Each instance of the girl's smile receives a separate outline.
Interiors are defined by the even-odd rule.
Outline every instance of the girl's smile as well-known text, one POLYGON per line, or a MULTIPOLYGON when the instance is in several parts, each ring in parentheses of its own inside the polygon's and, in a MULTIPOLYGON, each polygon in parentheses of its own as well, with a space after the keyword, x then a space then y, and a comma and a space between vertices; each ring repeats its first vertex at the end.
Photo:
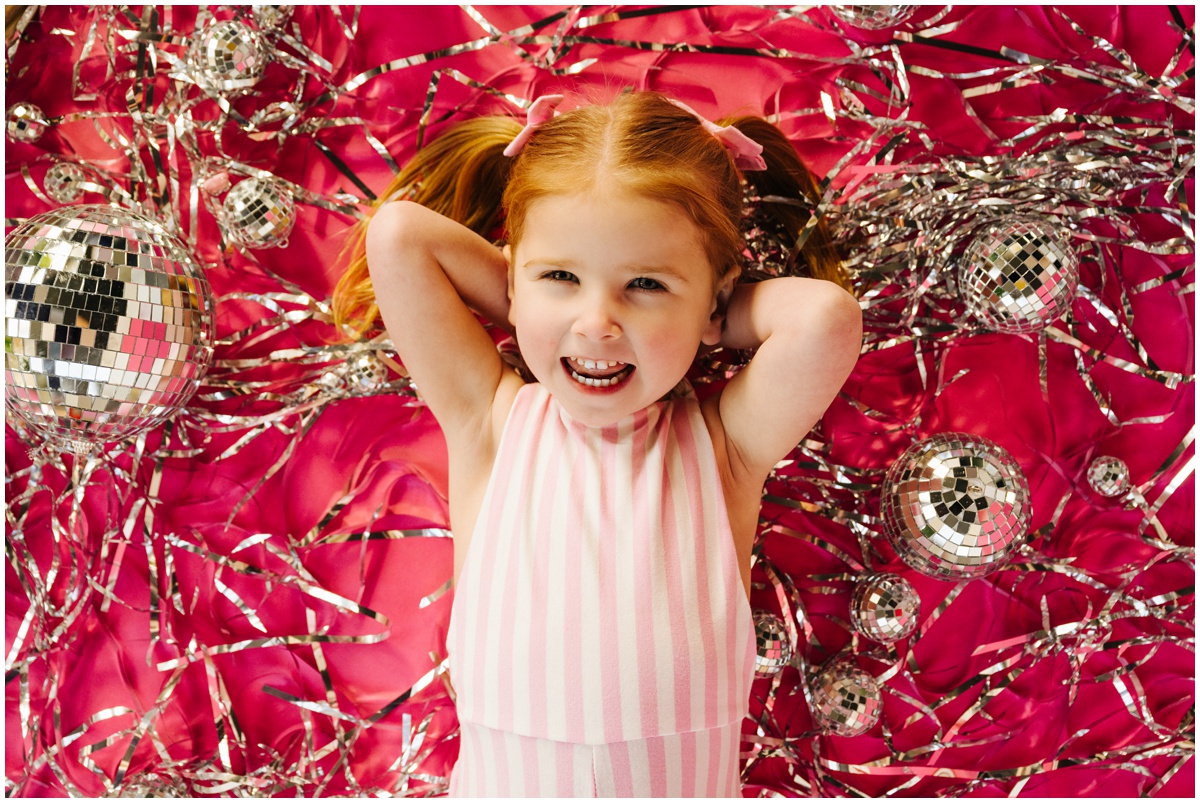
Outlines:
POLYGON ((687 215, 674 205, 618 190, 606 189, 540 198, 529 206, 522 238, 514 251, 505 250, 510 260, 510 317, 524 358, 532 374, 554 394, 569 415, 589 426, 608 425, 663 398, 686 373, 702 341, 715 344, 720 338, 720 317, 715 315, 714 273, 702 245, 699 230, 687 215))
POLYGON ((585 386, 601 391, 607 391, 614 390, 631 375, 635 369, 633 365, 617 361, 593 360, 580 360, 573 358, 563 358, 561 363, 574 380, 585 386))

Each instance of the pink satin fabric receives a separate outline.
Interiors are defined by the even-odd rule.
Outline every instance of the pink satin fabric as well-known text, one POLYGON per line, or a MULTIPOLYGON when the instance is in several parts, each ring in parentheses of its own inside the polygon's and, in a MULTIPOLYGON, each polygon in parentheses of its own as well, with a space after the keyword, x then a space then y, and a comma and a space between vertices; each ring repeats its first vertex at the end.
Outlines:
MULTIPOLYGON (((133 504, 148 488, 155 466, 122 458, 133 479, 98 478, 71 539, 55 539, 48 495, 33 496, 21 535, 44 572, 56 551, 65 567, 79 561, 126 604, 92 605, 42 659, 30 647, 58 625, 40 621, 13 659, 32 668, 6 679, 6 772, 18 796, 100 795, 102 775, 152 773, 165 757, 245 780, 267 765, 301 773, 316 750, 326 781, 308 781, 288 793, 357 794, 355 787, 395 789, 398 758, 422 728, 419 789, 442 791, 460 749, 453 699, 440 680, 403 699, 443 657, 452 593, 437 593, 452 575, 451 539, 419 537, 342 541, 328 536, 447 526, 445 446, 433 417, 401 397, 340 401, 306 421, 302 436, 270 429, 238 452, 239 432, 218 434, 196 454, 164 460, 152 517, 133 504), (387 618, 388 625, 222 565, 231 560, 301 578, 387 618), (223 648, 267 637, 315 633, 382 638, 376 643, 223 648), (322 711, 332 697, 338 709, 371 724, 339 747, 354 725, 322 711), (285 466, 235 510, 271 465, 285 466), (230 597, 257 612, 257 626, 230 597), (234 550, 257 533, 268 539, 234 550), (193 549, 169 546, 169 533, 193 549), (22 687, 34 690, 22 711, 22 687)), ((818 177, 828 177, 835 192, 871 171, 861 157, 830 173, 871 127, 824 115, 822 93, 839 105, 848 86, 885 117, 888 87, 850 54, 895 44, 912 88, 907 120, 926 126, 939 154, 998 155, 997 143, 1057 108, 1169 121, 1190 138, 1195 119, 1163 104, 1126 104, 1079 77, 964 96, 963 90, 999 79, 930 77, 928 70, 964 74, 1004 64, 993 57, 838 26, 826 10, 809 12, 817 22, 758 7, 703 7, 628 19, 605 18, 608 7, 479 6, 472 10, 505 33, 561 10, 583 26, 564 61, 550 61, 554 23, 532 44, 508 33, 457 55, 437 52, 493 35, 461 7, 363 6, 353 39, 329 7, 296 7, 295 32, 326 63, 301 93, 309 100, 387 62, 422 55, 308 111, 310 119, 358 118, 399 163, 454 120, 485 113, 517 113, 503 94, 528 99, 563 88, 604 99, 625 88, 662 90, 710 118, 743 113, 773 115, 818 177), (439 80, 428 115, 423 108, 435 73, 439 80)), ((973 704, 983 708, 954 732, 961 745, 864 774, 835 768, 889 756, 881 726, 856 739, 816 735, 796 670, 754 683, 750 714, 798 752, 800 763, 765 757, 745 771, 746 796, 797 789, 790 779, 820 761, 828 795, 848 785, 867 794, 932 795, 965 788, 953 769, 1003 771, 1061 760, 1060 769, 1034 772, 1018 789, 1024 797, 1136 796, 1176 765, 1173 756, 1138 758, 1135 770, 1094 756, 1154 739, 1144 714, 1175 728, 1194 705, 1194 655, 1174 643, 1139 643, 1138 638, 1194 637, 1148 617, 1121 615, 1097 641, 1130 640, 1127 647, 1084 654, 1070 647, 1025 665, 988 701, 977 685, 928 719, 905 699, 933 705, 996 662, 997 652, 977 649, 1099 613, 1110 594, 1054 572, 1003 573, 968 585, 910 651, 921 672, 885 681, 884 717, 893 748, 911 751, 950 731, 973 704), (1136 687, 1104 676, 1137 662, 1136 687)), ((1153 554, 1137 532, 1141 514, 1089 493, 1083 471, 1095 455, 1125 459, 1135 484, 1148 482, 1193 429, 1194 384, 1172 388, 1101 362, 1090 373, 1120 419, 1152 421, 1114 428, 1077 372, 1077 353, 1061 342, 1047 344, 1048 403, 1042 395, 1036 342, 984 333, 955 342, 939 364, 910 344, 864 355, 821 426, 831 460, 879 475, 916 436, 961 429, 997 440, 1019 461, 1031 484, 1035 529, 1054 524, 1038 548, 1097 574, 1153 554), (927 389, 964 372, 933 398, 927 389)), ((130 109, 163 97, 128 94, 139 45, 123 40, 118 69, 110 70, 103 36, 87 38, 95 11, 80 5, 44 7, 8 66, 7 103, 30 99, 59 122, 36 143, 6 142, 5 217, 20 220, 55 206, 38 189, 50 153, 123 174, 130 161, 96 126, 130 126, 130 109), (85 87, 98 87, 96 101, 73 96, 74 68, 85 87)), ((1146 76, 1161 76, 1175 52, 1162 44, 1174 18, 1166 6, 1067 7, 1082 34, 1047 7, 954 7, 940 24, 962 23, 942 40, 1072 63, 1117 63, 1094 37, 1121 49, 1146 76)), ((248 296, 282 289, 277 277, 319 300, 333 291, 349 216, 302 201, 288 248, 222 252, 217 224, 202 204, 187 226, 218 298, 217 330, 223 339, 275 314, 248 296)), ((807 615, 801 648, 827 655, 848 644, 847 601, 854 569, 820 542, 857 556, 860 542, 847 525, 785 504, 767 503, 762 548, 795 580, 807 615)), ((277 121, 255 135, 230 126, 200 138, 204 156, 267 170, 317 194, 362 193, 314 143, 318 141, 377 195, 394 173, 356 125, 333 125, 279 141, 277 121)), ((1180 270, 1186 278, 1128 296, 1132 325, 1147 355, 1164 371, 1194 372, 1194 301, 1192 256, 1147 254, 1114 243, 1121 275, 1086 262, 1082 283, 1115 304, 1114 282, 1130 288, 1180 270)), ((299 72, 287 60, 274 60, 253 92, 230 102, 244 114, 295 98, 299 72)), ((217 365, 333 340, 327 324, 308 322, 238 352, 218 345, 217 365)), ((1177 543, 1194 544, 1195 476, 1187 472, 1156 516, 1177 543)), ((1190 586, 1192 574, 1175 563, 1131 579, 1128 590, 1146 599, 1190 586)), ((6 570, 6 653, 10 652, 32 603, 11 563, 6 570)), ((954 584, 923 578, 896 562, 931 612, 949 596, 954 584)), ((307 368, 283 360, 261 373, 285 393, 302 386, 307 368)), ((261 413, 277 402, 255 397, 202 402, 208 413, 261 413)), ((10 426, 4 449, 10 477, 31 464, 10 426)), ((780 602, 760 568, 751 607, 778 610, 780 602)), ((1011 775, 978 783, 974 795, 1008 795, 1021 780, 1011 775)), ((1190 763, 1157 793, 1193 797, 1190 763)), ((48 593, 61 603, 83 579, 63 570, 48 593)), ((915 137, 897 145, 890 158, 897 169, 924 147, 915 137)), ((197 10, 173 6, 159 12, 184 31, 197 10)), ((1097 334, 1092 343, 1130 361, 1140 359, 1122 344, 1097 334)), ((165 160, 183 161, 159 126, 150 133, 165 160)), ((830 478, 803 462, 780 470, 783 477, 830 478)), ((1186 175, 1177 206, 1195 210, 1193 176, 1186 175)), ((42 482, 61 492, 65 474, 48 468, 42 482)), ((203 177, 185 165, 180 194, 203 177)), ((220 115, 210 101, 193 112, 203 121, 220 115)), ((27 476, 5 490, 11 503, 28 485, 27 476)), ((1175 10, 1193 30, 1194 8, 1175 10)), ((162 430, 147 436, 148 450, 162 443, 162 430)), ((1175 73, 1195 64, 1185 51, 1175 73)), ((139 159, 154 163, 144 137, 139 159)), ((940 10, 923 6, 914 23, 940 10)), ((1095 314, 1095 332, 1113 331, 1095 314)))

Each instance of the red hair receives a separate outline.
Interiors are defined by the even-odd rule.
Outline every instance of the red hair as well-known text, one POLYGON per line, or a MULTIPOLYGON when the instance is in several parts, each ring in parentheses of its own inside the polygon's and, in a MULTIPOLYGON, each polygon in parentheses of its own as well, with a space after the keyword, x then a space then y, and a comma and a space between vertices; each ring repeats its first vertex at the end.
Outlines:
MULTIPOLYGON (((514 160, 501 153, 522 127, 508 117, 480 117, 458 125, 419 152, 395 178, 382 197, 386 200, 398 192, 459 222, 482 235, 490 236, 502 217, 509 245, 519 243, 529 205, 538 198, 588 189, 616 189, 675 204, 695 222, 717 281, 740 271, 744 243, 740 230, 743 202, 742 177, 721 142, 703 129, 698 119, 656 92, 625 93, 607 105, 585 105, 554 118, 540 127, 514 160)), ((768 170, 748 172, 743 177, 760 196, 805 197, 814 205, 819 201, 817 183, 779 129, 757 117, 742 117, 731 122, 763 147, 768 170)), ((380 324, 366 263, 364 244, 367 218, 354 227, 349 245, 349 266, 333 293, 334 321, 362 336, 380 324)), ((823 220, 808 236, 802 251, 811 275, 847 286, 845 276, 823 220)), ((764 205, 788 230, 797 236, 808 221, 808 213, 788 203, 764 205)))

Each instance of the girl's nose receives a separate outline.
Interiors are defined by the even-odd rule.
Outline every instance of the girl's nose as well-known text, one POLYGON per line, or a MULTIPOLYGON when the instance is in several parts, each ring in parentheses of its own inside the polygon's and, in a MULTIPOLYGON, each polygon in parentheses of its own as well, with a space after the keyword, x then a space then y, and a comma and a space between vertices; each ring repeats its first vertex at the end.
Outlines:
POLYGON ((610 301, 605 299, 593 299, 585 302, 579 311, 572 328, 572 332, 576 334, 591 340, 603 340, 612 339, 620 336, 622 331, 610 301))

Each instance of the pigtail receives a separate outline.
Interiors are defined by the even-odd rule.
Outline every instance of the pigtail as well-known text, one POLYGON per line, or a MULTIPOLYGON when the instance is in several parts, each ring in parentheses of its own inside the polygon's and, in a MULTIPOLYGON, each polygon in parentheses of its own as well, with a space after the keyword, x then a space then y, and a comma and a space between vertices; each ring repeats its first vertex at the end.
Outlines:
POLYGON ((503 155, 503 150, 522 128, 520 123, 509 117, 489 116, 467 120, 444 133, 420 150, 395 177, 367 215, 349 230, 341 261, 348 266, 334 289, 332 302, 333 322, 343 333, 348 329, 356 338, 365 338, 372 329, 381 328, 378 308, 368 270, 365 249, 366 229, 375 211, 387 201, 401 198, 416 202, 458 222, 485 237, 492 237, 500 223, 502 197, 514 159, 503 155))
MULTIPOLYGON (((755 195, 761 197, 776 196, 806 200, 814 207, 820 202, 821 194, 816 179, 803 163, 790 142, 776 126, 758 117, 740 117, 722 122, 734 126, 762 146, 767 169, 762 171, 746 171, 744 175, 755 195)), ((814 278, 829 280, 848 290, 851 286, 825 219, 821 219, 809 233, 798 256, 808 267, 808 275, 814 278)), ((764 202, 762 206, 787 233, 797 238, 808 224, 811 215, 809 209, 792 204, 764 202)))

